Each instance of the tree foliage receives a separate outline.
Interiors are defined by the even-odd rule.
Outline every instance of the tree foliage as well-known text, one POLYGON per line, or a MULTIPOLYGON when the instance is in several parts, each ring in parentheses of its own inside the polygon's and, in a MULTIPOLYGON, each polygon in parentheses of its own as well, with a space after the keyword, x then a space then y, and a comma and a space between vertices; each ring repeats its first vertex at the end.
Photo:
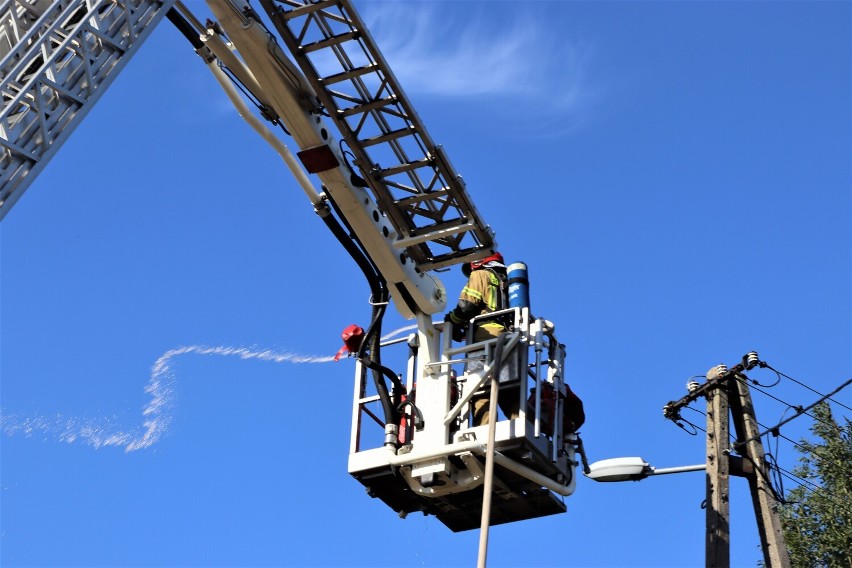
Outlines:
POLYGON ((800 464, 794 471, 795 475, 806 481, 788 493, 781 511, 782 527, 793 567, 852 568, 852 422, 844 417, 842 426, 834 420, 829 404, 823 403, 813 408, 815 420, 810 430, 819 440, 815 442, 802 440, 797 450, 802 454, 799 459, 800 464))

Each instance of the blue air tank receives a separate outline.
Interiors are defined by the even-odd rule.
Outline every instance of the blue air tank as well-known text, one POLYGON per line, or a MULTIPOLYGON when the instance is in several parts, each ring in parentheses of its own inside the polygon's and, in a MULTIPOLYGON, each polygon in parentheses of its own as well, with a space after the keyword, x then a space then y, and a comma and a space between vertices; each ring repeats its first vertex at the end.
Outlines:
POLYGON ((526 264, 522 262, 516 262, 509 265, 507 269, 508 295, 509 308, 521 308, 530 306, 529 295, 529 284, 526 264))

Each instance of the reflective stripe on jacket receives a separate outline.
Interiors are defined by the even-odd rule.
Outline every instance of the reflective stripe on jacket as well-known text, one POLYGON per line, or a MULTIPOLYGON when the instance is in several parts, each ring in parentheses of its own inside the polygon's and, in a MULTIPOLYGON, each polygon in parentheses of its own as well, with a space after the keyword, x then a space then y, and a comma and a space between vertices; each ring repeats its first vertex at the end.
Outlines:
MULTIPOLYGON (((460 296, 460 301, 465 301, 475 305, 479 308, 477 315, 488 314, 503 308, 502 283, 499 277, 489 269, 479 269, 472 272, 466 285, 462 290, 460 296)), ((505 326, 498 322, 485 322, 477 326, 474 335, 474 340, 478 342, 494 337, 505 330, 505 326)))

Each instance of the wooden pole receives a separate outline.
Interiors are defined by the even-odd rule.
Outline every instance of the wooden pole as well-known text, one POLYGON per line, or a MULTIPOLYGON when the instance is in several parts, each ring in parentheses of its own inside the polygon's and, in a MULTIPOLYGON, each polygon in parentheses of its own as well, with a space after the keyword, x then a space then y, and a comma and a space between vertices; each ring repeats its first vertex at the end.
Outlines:
POLYGON ((729 463, 727 454, 729 433, 729 405, 727 387, 723 383, 707 392, 707 425, 706 502, 706 568, 729 568, 730 564, 729 463))
POLYGON ((731 391, 736 395, 731 402, 731 409, 738 440, 749 440, 740 450, 746 461, 753 465, 753 472, 747 475, 764 557, 764 563, 767 568, 790 568, 790 561, 777 508, 777 501, 768 477, 769 473, 762 442, 759 436, 760 432, 745 375, 736 375, 734 381, 737 387, 731 391))

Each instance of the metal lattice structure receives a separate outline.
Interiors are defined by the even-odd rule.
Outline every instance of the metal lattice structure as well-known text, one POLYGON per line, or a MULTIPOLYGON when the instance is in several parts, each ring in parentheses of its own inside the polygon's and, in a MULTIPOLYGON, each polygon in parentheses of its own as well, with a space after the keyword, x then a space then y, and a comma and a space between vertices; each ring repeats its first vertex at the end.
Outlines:
POLYGON ((3 0, 0 4, 0 89, 4 101, 0 117, 0 220, 7 213, 80 122, 176 0, 3 0))
POLYGON ((381 209, 386 213, 400 237, 395 244, 413 259, 421 270, 432 270, 486 255, 495 245, 493 233, 480 216, 465 190, 465 185, 441 147, 432 140, 363 22, 348 0, 333 0, 313 2, 261 0, 262 5, 332 121, 340 132, 381 209))
MULTIPOLYGON (((478 316, 469 323, 471 341, 455 347, 451 322, 435 324, 431 317, 446 308, 446 293, 440 280, 428 272, 487 256, 496 246, 493 233, 478 213, 444 151, 430 137, 350 0, 259 0, 280 37, 276 38, 247 0, 207 0, 218 21, 201 22, 176 0, 0 0, 0 89, 4 102, 0 122, 0 216, 1 220, 165 15, 187 38, 241 112, 247 107, 230 80, 241 84, 244 96, 251 94, 265 119, 278 123, 299 147, 300 165, 266 127, 247 119, 279 152, 316 209, 346 246, 350 238, 362 247, 365 275, 375 267, 375 290, 380 276, 403 316, 417 319, 417 335, 379 345, 371 341, 357 353, 348 472, 402 517, 416 511, 435 515, 454 532, 565 513, 563 497, 573 495, 577 480, 576 452, 585 458, 577 430, 584 419, 568 413, 570 391, 564 379, 565 346, 556 339, 552 322, 531 315, 528 301, 508 302, 509 308, 478 316), (394 372, 379 356, 379 349, 399 344, 398 361, 407 372, 394 372), (487 323, 499 323, 500 335, 475 342, 472 330, 487 323), (486 388, 490 390, 489 423, 476 414, 486 388), (323 189, 317 192, 305 172, 315 175, 323 189)), ((509 281, 525 287, 525 264, 516 263, 508 268, 509 281), (523 277, 512 277, 512 266, 522 265, 523 277)), ((385 310, 373 308, 373 331, 385 310)))

